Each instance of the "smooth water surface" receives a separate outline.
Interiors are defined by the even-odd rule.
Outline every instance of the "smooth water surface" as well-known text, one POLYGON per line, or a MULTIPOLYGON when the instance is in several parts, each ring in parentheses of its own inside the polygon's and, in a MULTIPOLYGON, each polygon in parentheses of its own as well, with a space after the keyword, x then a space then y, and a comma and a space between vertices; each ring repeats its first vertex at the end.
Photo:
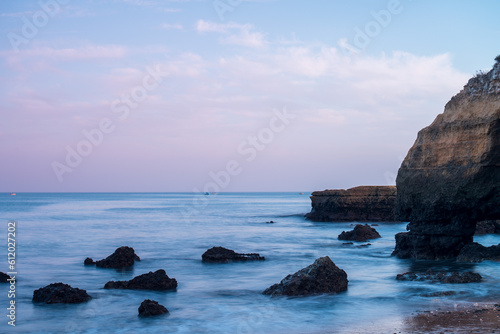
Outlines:
MULTIPOLYGON (((336 238, 343 231, 352 229, 352 223, 316 223, 305 220, 303 216, 311 209, 309 196, 296 193, 226 193, 207 196, 196 194, 170 193, 113 193, 43 194, 0 195, 0 209, 2 236, 0 246, 5 260, 0 262, 0 271, 7 272, 7 221, 17 221, 17 285, 16 290, 17 320, 15 329, 7 325, 7 284, 0 286, 0 308, 5 310, 0 322, 0 332, 39 333, 241 333, 350 333, 359 328, 397 328, 404 318, 414 312, 469 301, 497 301, 500 263, 486 262, 475 265, 458 265, 452 262, 414 262, 391 257, 395 234, 405 230, 406 223, 380 223, 375 227, 383 237, 363 248, 364 243, 344 244, 336 238), (272 298, 262 295, 262 291, 286 276, 314 262, 316 258, 327 255, 349 275, 349 289, 346 293, 298 298, 272 298), (401 282, 394 280, 397 273, 425 269, 431 265, 437 270, 474 270, 484 277, 484 282, 463 285, 422 282, 401 282), (102 289, 109 280, 127 280, 156 269, 165 269, 168 275, 177 279, 179 284, 176 292, 163 292, 102 289), (40 305, 32 303, 33 290, 59 281, 86 290, 94 298, 87 303, 76 305, 40 305), (129 270, 121 271, 82 265, 87 256, 96 260, 108 257, 116 248, 124 245, 133 247, 142 260, 129 270), (256 252, 266 257, 266 261, 228 264, 203 264, 200 256, 212 246, 223 246, 243 253, 256 252), (169 309, 170 315, 147 319, 138 318, 137 308, 144 299, 154 299, 169 309), (459 292, 454 296, 428 298, 422 294, 451 290, 459 292), (265 224, 272 219, 276 224, 265 224)), ((500 243, 496 236, 485 236, 476 239, 491 244, 500 243)))

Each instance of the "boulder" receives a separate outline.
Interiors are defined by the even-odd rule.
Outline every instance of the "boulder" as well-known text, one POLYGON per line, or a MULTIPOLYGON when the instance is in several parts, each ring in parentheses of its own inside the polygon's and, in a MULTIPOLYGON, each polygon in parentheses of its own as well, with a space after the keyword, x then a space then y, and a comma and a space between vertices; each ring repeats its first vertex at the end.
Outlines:
POLYGON ((87 258, 84 262, 85 265, 90 265, 95 263, 96 266, 102 268, 114 268, 116 269, 121 268, 130 267, 134 265, 135 261, 140 261, 140 257, 135 254, 134 248, 123 246, 116 249, 115 252, 106 258, 95 262, 91 258, 87 258))
POLYGON ((500 260, 500 245, 486 247, 475 242, 470 244, 469 244, 462 248, 457 258, 457 262, 461 262, 478 263, 484 260, 500 260))
POLYGON ((431 281, 445 283, 473 283, 482 281, 482 276, 480 274, 471 272, 461 272, 463 273, 455 272, 434 272, 431 270, 424 273, 409 272, 402 274, 397 274, 396 280, 405 281, 431 281))
POLYGON ((500 234, 500 221, 496 220, 485 220, 487 221, 482 221, 477 223, 476 226, 475 235, 494 234, 500 234))
POLYGON ((338 237, 339 240, 358 241, 363 242, 367 241, 371 239, 381 238, 380 234, 373 228, 367 224, 363 225, 357 224, 352 231, 343 231, 338 237))
POLYGON ((393 254, 401 258, 428 259, 446 259, 456 257, 464 246, 472 242, 477 221, 500 219, 500 150, 500 64, 498 61, 490 72, 478 75, 470 80, 461 92, 452 98, 446 105, 443 113, 437 116, 433 123, 420 131, 414 145, 409 151, 397 174, 396 219, 411 222, 406 229, 410 231, 396 235, 396 246, 393 254))
POLYGON ((48 304, 61 303, 82 303, 87 301, 91 299, 91 296, 87 294, 86 290, 74 288, 69 285, 61 283, 52 283, 52 284, 34 291, 32 301, 36 303, 44 303, 48 304))
POLYGON ((265 258, 256 253, 241 254, 236 252, 232 250, 221 247, 213 247, 205 252, 202 256, 202 261, 210 263, 227 263, 231 262, 254 261, 260 261, 265 260, 265 258))
POLYGON ((10 282, 8 281, 11 277, 8 275, 2 272, 0 272, 0 283, 6 283, 10 282))
POLYGON ((84 261, 84 265, 94 265, 97 263, 91 258, 87 257, 84 261))
POLYGON ((311 212, 305 216, 312 221, 329 222, 390 222, 395 221, 395 210, 396 186, 361 186, 348 189, 317 191, 313 192, 311 197, 312 207, 311 212))
POLYGON ((175 290, 177 286, 177 282, 175 278, 169 278, 164 269, 160 269, 155 272, 151 272, 134 277, 132 280, 126 281, 110 281, 105 284, 104 289, 120 289, 143 290, 155 290, 159 291, 170 290, 175 290))
POLYGON ((149 300, 144 300, 141 304, 138 309, 138 314, 140 317, 144 317, 155 316, 165 314, 170 312, 164 307, 165 306, 159 304, 157 301, 151 300, 147 299, 149 300))
POLYGON ((328 256, 317 259, 312 265, 302 269, 294 274, 286 276, 281 282, 270 287, 263 292, 264 295, 277 296, 283 295, 290 296, 303 296, 327 293, 339 293, 347 290, 348 285, 348 281, 346 272, 336 266, 328 256))

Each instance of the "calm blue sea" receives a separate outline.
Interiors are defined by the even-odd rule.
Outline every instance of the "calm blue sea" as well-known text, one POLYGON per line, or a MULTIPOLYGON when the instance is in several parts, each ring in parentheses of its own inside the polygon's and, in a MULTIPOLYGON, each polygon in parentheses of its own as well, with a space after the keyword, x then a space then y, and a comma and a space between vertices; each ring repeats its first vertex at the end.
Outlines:
MULTIPOLYGON (((16 328, 7 325, 8 284, 0 286, 0 333, 279 333, 350 333, 365 330, 372 332, 404 329, 404 319, 416 311, 448 307, 465 302, 499 301, 500 263, 487 262, 476 265, 458 266, 450 261, 434 264, 435 269, 473 270, 484 276, 484 283, 456 285, 422 282, 395 282, 396 274, 427 267, 431 263, 400 260, 390 256, 394 246, 394 234, 405 230, 406 223, 383 223, 376 227, 382 237, 367 247, 357 247, 363 244, 345 245, 336 238, 343 230, 352 229, 351 223, 316 223, 305 220, 303 215, 310 210, 309 194, 287 193, 224 193, 210 196, 182 193, 22 193, 15 196, 0 193, 0 244, 1 250, 0 271, 7 272, 7 224, 11 219, 17 222, 16 239, 17 245, 16 328), (260 293, 268 287, 325 255, 346 271, 350 282, 347 293, 299 298, 271 298, 260 293), (178 280, 177 292, 103 290, 104 283, 111 280, 126 280, 161 268, 178 280), (31 300, 34 290, 54 282, 63 282, 86 290, 93 298, 90 302, 77 305, 34 305, 31 300), (101 260, 123 245, 133 247, 142 259, 129 272, 83 266, 83 261, 87 256, 101 260), (266 257, 264 262, 224 264, 203 264, 200 259, 204 251, 214 246, 223 246, 241 252, 257 252, 266 257), (144 299, 155 299, 169 309, 170 315, 142 320, 138 315, 137 308, 144 299), (455 296, 427 298, 421 294, 450 290, 461 292, 455 296), (272 219, 276 224, 265 224, 272 219)), ((477 240, 485 244, 499 244, 497 236, 485 236, 477 240)))

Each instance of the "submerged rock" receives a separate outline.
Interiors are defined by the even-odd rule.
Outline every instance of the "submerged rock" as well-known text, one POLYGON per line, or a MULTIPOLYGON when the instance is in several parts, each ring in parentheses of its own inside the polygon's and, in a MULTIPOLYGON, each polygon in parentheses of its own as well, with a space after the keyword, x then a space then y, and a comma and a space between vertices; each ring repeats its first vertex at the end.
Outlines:
POLYGON ((90 258, 85 259, 84 264, 87 265, 91 265, 95 263, 96 266, 102 268, 116 268, 114 269, 130 267, 134 265, 135 261, 140 261, 140 257, 135 254, 134 248, 123 246, 116 249, 115 252, 106 258, 95 262, 90 258))
POLYGON ((134 277, 132 280, 126 281, 110 281, 105 284, 104 289, 121 289, 144 290, 158 290, 156 291, 173 290, 177 288, 177 282, 175 278, 169 278, 164 269, 160 269, 155 272, 151 272, 134 277))
POLYGON ((312 205, 312 209, 310 213, 306 214, 306 218, 313 221, 332 222, 390 222, 395 221, 395 210, 396 186, 360 186, 350 189, 317 191, 313 192, 311 197, 312 205))
POLYGON ((363 242, 367 241, 371 239, 381 238, 380 234, 373 228, 367 224, 363 225, 357 224, 352 231, 343 231, 338 237, 339 240, 356 241, 363 242))
POLYGON ((161 305, 156 301, 147 299, 142 302, 138 309, 138 314, 140 317, 144 317, 155 316, 164 314, 169 313, 168 309, 162 305, 161 305))
POLYGON ((439 297, 450 296, 457 295, 457 292, 455 291, 439 291, 441 292, 436 292, 432 293, 422 294, 423 297, 439 297))
POLYGON ((482 221, 477 223, 476 226, 475 235, 494 234, 500 234, 500 221, 494 220, 485 220, 487 221, 482 221))
POLYGON ((202 261, 212 263, 227 263, 231 262, 252 261, 260 261, 265 260, 265 258, 256 253, 241 254, 236 252, 232 250, 221 247, 213 247, 205 252, 202 256, 202 261))
POLYGON ((8 281, 11 277, 8 275, 2 272, 0 272, 0 283, 6 283, 10 282, 8 281))
POLYGON ((74 288, 69 285, 61 283, 53 283, 45 287, 35 290, 33 294, 33 302, 38 303, 54 304, 55 303, 80 303, 85 302, 91 299, 91 296, 87 294, 86 290, 74 288))
POLYGON ((281 295, 292 296, 303 296, 326 293, 339 293, 347 290, 348 285, 348 281, 346 272, 336 266, 328 256, 317 259, 312 265, 302 269, 294 274, 286 276, 281 282, 270 287, 262 293, 266 295, 277 296, 281 295))
POLYGON ((452 98, 446 105, 444 112, 437 117, 432 124, 420 131, 414 145, 409 151, 400 168, 397 177, 396 218, 401 221, 409 221, 408 232, 397 234, 396 239, 396 246, 393 254, 401 258, 428 259, 444 259, 456 257, 464 246, 472 242, 476 223, 483 220, 500 219, 500 130, 500 62, 497 62, 489 73, 478 75, 470 80, 461 92, 452 98))
POLYGON ((500 260, 500 245, 486 247, 480 244, 474 242, 474 243, 469 244, 462 248, 457 258, 457 262, 467 262, 478 263, 484 260, 500 260))
POLYGON ((482 276, 480 274, 471 272, 461 272, 463 273, 455 272, 434 272, 431 270, 424 273, 407 272, 403 274, 397 274, 396 280, 405 281, 432 281, 446 283, 470 283, 479 282, 482 280, 482 276))

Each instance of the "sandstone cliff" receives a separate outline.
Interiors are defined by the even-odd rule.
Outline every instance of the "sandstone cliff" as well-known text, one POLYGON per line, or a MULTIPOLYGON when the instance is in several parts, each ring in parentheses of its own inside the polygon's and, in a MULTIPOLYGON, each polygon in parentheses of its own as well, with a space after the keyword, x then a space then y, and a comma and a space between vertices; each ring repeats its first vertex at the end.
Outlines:
POLYGON ((394 216, 396 193, 396 186, 361 186, 345 190, 329 190, 313 192, 311 197, 312 205, 312 211, 306 215, 307 218, 314 221, 345 222, 355 221, 360 222, 371 222, 394 221, 394 216))
POLYGON ((477 221, 500 218, 500 62, 488 73, 478 75, 470 80, 461 92, 452 98, 445 107, 443 114, 438 115, 433 123, 419 132, 416 142, 409 151, 399 170, 397 180, 396 216, 400 221, 410 221, 407 233, 401 233, 396 236, 396 247, 394 254, 402 258, 442 259, 455 257, 466 244, 471 243, 477 221))

